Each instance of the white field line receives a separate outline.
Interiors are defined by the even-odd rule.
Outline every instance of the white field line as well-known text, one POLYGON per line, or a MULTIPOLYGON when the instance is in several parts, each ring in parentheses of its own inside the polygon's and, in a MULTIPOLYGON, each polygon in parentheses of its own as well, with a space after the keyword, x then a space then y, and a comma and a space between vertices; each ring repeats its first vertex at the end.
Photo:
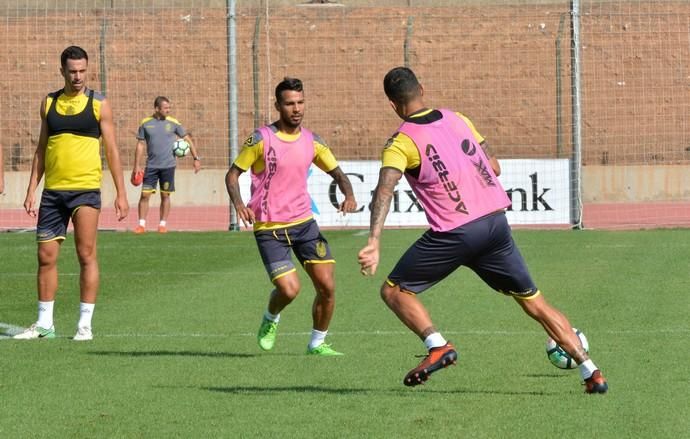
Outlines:
MULTIPOLYGON (((240 337, 256 337, 256 332, 242 333, 211 334, 190 332, 191 333, 127 333, 95 334, 99 337, 108 338, 217 338, 240 337)), ((445 335, 470 336, 491 336, 495 335, 508 336, 541 335, 543 331, 511 331, 497 330, 493 331, 481 330, 468 330, 466 331, 441 331, 445 335)), ((690 328, 660 328, 662 329, 640 330, 636 329, 626 330, 613 330, 599 331, 598 334, 639 335, 666 334, 690 334, 690 328)), ((331 331, 330 335, 345 336, 392 336, 409 335, 410 331, 393 331, 374 330, 370 331, 331 331)), ((0 322, 0 329, 4 329, 5 335, 0 334, 0 339, 8 338, 26 328, 0 322)), ((280 335, 289 337, 296 336, 308 336, 312 332, 281 332, 280 335)))

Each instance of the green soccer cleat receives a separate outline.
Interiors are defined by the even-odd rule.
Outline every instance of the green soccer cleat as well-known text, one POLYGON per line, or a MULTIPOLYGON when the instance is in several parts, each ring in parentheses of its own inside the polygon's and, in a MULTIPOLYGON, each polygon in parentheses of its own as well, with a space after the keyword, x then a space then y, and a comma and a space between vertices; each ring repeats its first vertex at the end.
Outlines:
POLYGON ((323 356, 342 356, 346 354, 333 350, 329 344, 323 343, 315 348, 308 348, 306 353, 308 355, 323 356))
POLYGON ((41 327, 34 323, 28 328, 24 331, 18 334, 17 334, 12 338, 16 339, 25 340, 32 339, 51 338, 51 339, 56 337, 54 326, 50 328, 45 328, 41 327))
POLYGON ((257 335, 257 340, 260 348, 265 351, 269 351, 274 347, 277 331, 278 322, 276 322, 269 320, 264 317, 263 319, 257 335))

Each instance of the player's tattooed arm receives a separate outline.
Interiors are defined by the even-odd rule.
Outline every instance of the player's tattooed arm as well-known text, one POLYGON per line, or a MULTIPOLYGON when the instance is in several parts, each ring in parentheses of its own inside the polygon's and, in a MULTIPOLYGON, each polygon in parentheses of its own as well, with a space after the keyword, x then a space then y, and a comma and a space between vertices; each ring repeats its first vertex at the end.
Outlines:
POLYGON ((489 160, 491 166, 495 174, 498 176, 501 174, 501 169, 500 164, 495 156, 493 148, 489 145, 487 141, 483 141, 480 145, 489 160))
POLYGON ((380 170, 378 183, 375 189, 371 206, 370 229, 370 239, 379 239, 389 210, 395 187, 402 176, 402 171, 391 167, 385 167, 380 170))

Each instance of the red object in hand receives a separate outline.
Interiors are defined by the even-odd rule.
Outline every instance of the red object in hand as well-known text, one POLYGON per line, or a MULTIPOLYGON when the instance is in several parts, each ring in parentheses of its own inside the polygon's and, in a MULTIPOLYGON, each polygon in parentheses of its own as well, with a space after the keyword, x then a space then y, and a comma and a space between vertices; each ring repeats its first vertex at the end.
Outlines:
POLYGON ((138 172, 133 171, 131 177, 131 181, 132 185, 137 186, 141 185, 143 183, 144 173, 143 171, 136 171, 138 172))

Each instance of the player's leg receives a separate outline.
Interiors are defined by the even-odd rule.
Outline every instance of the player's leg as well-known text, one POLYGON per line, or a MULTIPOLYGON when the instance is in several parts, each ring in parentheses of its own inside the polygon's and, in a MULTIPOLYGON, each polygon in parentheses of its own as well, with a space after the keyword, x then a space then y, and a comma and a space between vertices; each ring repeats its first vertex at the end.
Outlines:
MULTIPOLYGON (((526 264, 519 250, 514 241, 505 214, 491 216, 485 220, 485 230, 489 231, 492 245, 485 250, 482 255, 468 265, 472 269, 490 286, 496 290, 513 297, 521 307, 528 315, 541 324, 547 333, 551 337, 578 363, 582 377, 586 381, 593 378, 598 379, 601 375, 600 371, 595 374, 596 367, 582 347, 579 340, 566 316, 547 302, 534 283, 526 264)), ((602 377, 603 385, 594 386, 597 393, 604 393, 606 384, 602 377)))
POLYGON ((402 290, 398 284, 392 284, 388 280, 382 286, 380 290, 381 297, 385 304, 394 312, 398 319, 422 340, 437 331, 433 325, 432 320, 426 308, 414 293, 402 290))
POLYGON ((171 208, 171 195, 175 190, 175 168, 160 169, 160 185, 161 191, 160 195, 161 199, 159 213, 159 217, 160 219, 158 229, 159 233, 167 233, 167 221, 171 208))
POLYGON ((161 191, 160 195, 161 199, 160 204, 160 219, 158 227, 158 233, 167 233, 167 219, 169 215, 171 207, 171 200, 170 193, 168 192, 161 191))
POLYGON ((334 350, 325 340, 328 333, 328 329, 334 313, 336 300, 335 295, 334 263, 312 263, 305 263, 305 269, 311 278, 315 291, 315 297, 312 306, 312 328, 310 340, 307 349, 307 354, 323 356, 336 356, 343 355, 342 353, 334 350))
POLYGON ((273 280, 275 288, 270 295, 267 308, 268 312, 274 315, 279 315, 298 295, 300 291, 300 282, 296 270, 288 273, 273 280))
POLYGON ((281 311, 293 301, 300 291, 300 284, 298 276, 290 255, 290 246, 283 228, 279 230, 268 230, 255 232, 258 249, 268 275, 275 288, 270 294, 267 307, 263 315, 257 338, 260 349, 267 350, 274 348, 281 311))
POLYGON ((409 387, 424 383, 432 373, 456 363, 458 355, 454 347, 434 326, 429 313, 417 296, 452 273, 462 262, 464 257, 462 247, 458 245, 458 236, 448 233, 441 233, 428 231, 413 244, 400 259, 381 288, 381 297, 386 304, 406 326, 422 340, 428 352, 427 356, 405 376, 403 383, 409 387))
POLYGON ((139 234, 145 232, 146 223, 146 219, 148 214, 149 208, 149 200, 152 193, 151 191, 142 190, 138 204, 138 224, 135 229, 135 233, 139 234))
POLYGON ((61 244, 64 239, 58 239, 38 243, 37 256, 38 260, 37 279, 38 301, 38 317, 35 323, 33 324, 23 332, 14 336, 15 339, 55 338, 55 332, 53 314, 54 304, 58 286, 58 270, 57 265, 61 244))
POLYGON ((79 341, 92 340, 92 318, 99 289, 99 267, 97 257, 97 230, 100 211, 100 202, 97 207, 85 205, 78 207, 73 214, 75 245, 80 267, 80 316, 77 326, 77 333, 73 339, 79 341))
POLYGON ((586 393, 607 393, 608 385, 600 371, 583 348, 579 339, 572 329, 572 325, 564 314, 548 303, 543 296, 539 294, 530 298, 523 298, 515 296, 516 301, 528 315, 541 324, 549 336, 569 354, 578 365, 582 378, 586 384, 586 393))
POLYGON ((37 278, 38 296, 40 301, 54 301, 58 287, 58 270, 57 265, 60 249, 63 239, 41 242, 38 243, 38 263, 37 278))
POLYGON ((80 266, 80 298, 82 302, 89 303, 96 303, 99 286, 99 268, 97 258, 97 250, 96 246, 97 236, 97 227, 100 210, 89 206, 83 206, 76 211, 73 218, 75 245, 78 259, 80 266))
POLYGON ((307 349, 307 354, 322 356, 338 356, 343 354, 334 350, 330 345, 325 342, 329 326, 335 310, 335 296, 334 259, 327 241, 321 233, 316 221, 312 220, 288 229, 288 234, 294 253, 310 277, 315 291, 315 295, 312 307, 312 328, 310 340, 307 349))
POLYGON ((330 263, 321 264, 317 263, 305 263, 305 270, 311 278, 315 291, 315 296, 312 308, 313 328, 323 332, 327 331, 335 309, 335 293, 334 264, 330 263))
POLYGON ((273 280, 275 288, 270 293, 267 307, 264 313, 260 327, 256 338, 261 349, 268 351, 274 347, 277 335, 277 331, 280 318, 280 313, 299 295, 300 285, 298 276, 295 269, 273 280))
POLYGON ((15 339, 55 338, 53 315, 54 303, 58 287, 58 259, 61 245, 66 236, 69 219, 69 212, 66 207, 61 193, 44 189, 41 200, 38 216, 36 235, 38 268, 37 270, 38 310, 38 320, 22 333, 15 335, 15 339))
POLYGON ((414 368, 407 373, 402 382, 407 386, 414 386, 425 383, 432 373, 456 363, 458 356, 454 346, 444 338, 434 326, 428 311, 414 293, 402 290, 399 285, 394 285, 387 281, 381 288, 381 297, 386 304, 406 326, 422 340, 428 352, 424 359, 414 368))
POLYGON ((588 354, 582 347, 578 337, 572 329, 572 326, 564 314, 549 304, 541 294, 527 298, 522 298, 519 296, 514 296, 515 300, 528 315, 541 324, 549 336, 555 340, 579 365, 589 359, 588 354))
POLYGON ((145 232, 147 215, 149 210, 149 203, 151 195, 156 191, 158 180, 158 170, 156 169, 146 167, 144 175, 141 193, 138 204, 138 224, 134 232, 140 234, 145 232))

